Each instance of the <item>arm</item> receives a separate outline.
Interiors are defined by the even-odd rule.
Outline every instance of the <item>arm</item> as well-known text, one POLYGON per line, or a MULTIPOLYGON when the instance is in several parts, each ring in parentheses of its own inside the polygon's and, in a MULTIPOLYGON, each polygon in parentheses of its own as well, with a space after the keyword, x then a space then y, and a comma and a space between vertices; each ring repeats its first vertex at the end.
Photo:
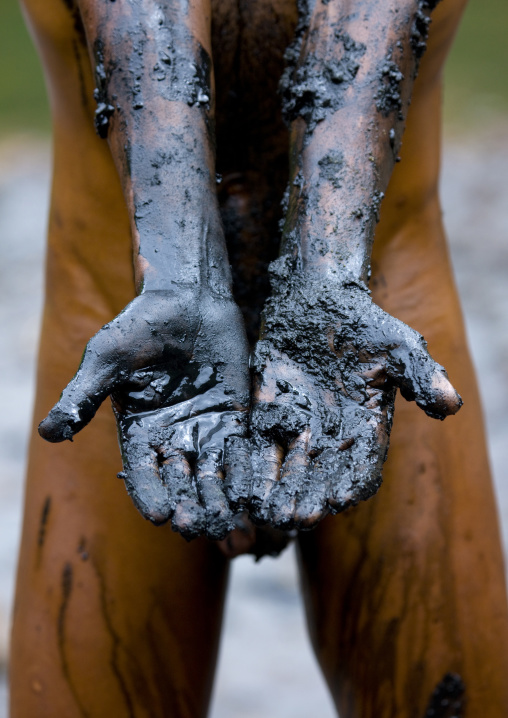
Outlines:
MULTIPOLYGON (((205 2, 164 4, 148 0, 81 0, 79 4, 97 83, 96 130, 108 143, 121 180, 132 227, 134 270, 139 296, 88 343, 80 369, 39 429, 42 436, 51 441, 69 439, 91 420, 102 401, 111 394, 119 429, 126 486, 141 514, 158 524, 172 518, 173 528, 188 537, 201 534, 221 539, 231 527, 232 514, 226 499, 223 477, 232 445, 241 446, 248 406, 248 351, 240 312, 232 300, 229 267, 216 199, 213 141, 213 77, 210 56, 210 7, 205 2)), ((242 468, 236 459, 226 478, 226 482, 242 468)))
POLYGON ((430 415, 441 419, 459 409, 461 402, 442 368, 432 360, 420 335, 373 304, 367 287, 373 238, 380 204, 395 162, 418 63, 424 49, 431 7, 425 0, 316 2, 301 14, 295 40, 288 53, 288 66, 282 80, 283 106, 291 133, 291 166, 280 258, 271 266, 272 294, 265 307, 261 339, 255 351, 255 406, 252 417, 255 477, 252 505, 255 518, 283 527, 309 528, 329 512, 338 512, 374 494, 380 486, 382 465, 387 453, 396 387, 430 415))
POLYGON ((348 276, 364 283, 368 281, 373 237, 381 203, 397 158, 418 64, 424 50, 434 0, 388 0, 382 3, 375 0, 341 0, 324 4, 317 0, 312 10, 301 16, 297 36, 289 54, 289 63, 282 80, 283 107, 291 132, 291 165, 287 213, 283 232, 281 254, 299 256, 302 268, 307 274, 348 276))
POLYGON ((107 139, 121 180, 132 227, 135 278, 138 291, 164 290, 179 284, 206 285, 222 294, 230 292, 231 279, 215 191, 215 163, 213 143, 213 79, 210 43, 210 9, 207 0, 191 3, 185 13, 184 3, 163 4, 150 0, 139 2, 132 0, 101 2, 95 0, 79 0, 97 86, 95 94, 97 104, 95 123, 98 134, 107 139))

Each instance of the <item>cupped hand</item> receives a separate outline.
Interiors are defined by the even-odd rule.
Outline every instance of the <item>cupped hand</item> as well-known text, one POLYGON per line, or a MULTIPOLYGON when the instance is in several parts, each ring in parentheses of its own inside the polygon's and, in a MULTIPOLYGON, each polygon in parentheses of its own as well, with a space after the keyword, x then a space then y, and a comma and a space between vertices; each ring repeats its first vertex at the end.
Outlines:
POLYGON ((78 372, 64 390, 59 401, 40 425, 39 434, 52 443, 70 439, 90 421, 105 398, 110 394, 117 421, 123 464, 122 478, 133 501, 144 517, 159 525, 171 518, 173 528, 187 538, 203 535, 222 540, 233 527, 233 511, 248 498, 250 467, 245 440, 249 399, 248 348, 240 312, 232 299, 203 288, 180 288, 169 291, 148 291, 137 297, 112 321, 101 329, 88 343, 78 372))
POLYGON ((368 290, 362 283, 331 277, 310 280, 302 273, 295 273, 289 278, 276 276, 278 260, 274 265, 274 293, 265 308, 262 336, 254 352, 254 389, 251 425, 252 456, 254 473, 250 510, 253 520, 281 529, 314 527, 327 513, 336 513, 372 496, 381 484, 382 465, 387 455, 396 387, 407 400, 413 400, 430 416, 441 419, 459 410, 461 399, 448 380, 445 370, 431 358, 421 335, 374 304, 368 290))

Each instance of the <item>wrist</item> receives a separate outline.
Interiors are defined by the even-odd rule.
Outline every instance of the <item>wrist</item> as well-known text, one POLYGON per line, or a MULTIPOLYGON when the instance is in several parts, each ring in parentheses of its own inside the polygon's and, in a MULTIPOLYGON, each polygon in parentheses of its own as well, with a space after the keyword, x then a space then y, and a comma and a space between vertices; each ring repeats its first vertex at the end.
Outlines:
POLYGON ((149 285, 143 285, 142 290, 137 294, 149 301, 155 300, 164 302, 167 299, 173 301, 177 299, 181 302, 183 306, 202 305, 208 303, 233 304, 237 307, 232 291, 231 287, 223 285, 218 287, 212 286, 208 283, 195 283, 171 281, 162 286, 157 287, 149 285))
POLYGON ((346 263, 342 264, 332 261, 325 261, 321 264, 311 265, 302 261, 301 257, 285 253, 269 264, 269 270, 272 295, 293 293, 296 289, 303 291, 307 289, 320 296, 329 292, 340 292, 346 289, 357 289, 363 292, 370 293, 366 282, 359 273, 346 263))
POLYGON ((272 346, 280 352, 294 358, 299 357, 310 363, 314 361, 312 354, 316 346, 329 346, 334 352, 333 339, 339 326, 352 326, 356 328, 361 327, 362 317, 368 316, 372 302, 371 295, 366 285, 355 277, 342 273, 317 276, 300 270, 288 272, 283 257, 270 265, 273 292, 263 309, 261 338, 269 343, 260 345, 267 347, 272 346), (305 347, 314 347, 309 355, 305 347), (309 337, 315 338, 309 344, 309 337), (280 271, 282 267, 283 277, 280 271))
POLYGON ((341 188, 324 187, 311 179, 308 186, 302 181, 302 186, 299 192, 290 192, 281 243, 281 254, 288 254, 298 258, 298 268, 310 275, 335 278, 343 276, 367 283, 369 278, 370 262, 374 233, 382 194, 373 192, 367 197, 364 187, 360 193, 352 191, 348 194, 341 188))
POLYGON ((188 221, 181 221, 168 213, 162 230, 158 228, 140 235, 137 226, 133 242, 135 279, 137 292, 166 290, 178 286, 194 287, 195 291, 199 291, 201 287, 207 287, 219 294, 231 294, 232 280, 225 241, 219 217, 214 215, 213 210, 206 216, 194 214, 189 216, 188 221))

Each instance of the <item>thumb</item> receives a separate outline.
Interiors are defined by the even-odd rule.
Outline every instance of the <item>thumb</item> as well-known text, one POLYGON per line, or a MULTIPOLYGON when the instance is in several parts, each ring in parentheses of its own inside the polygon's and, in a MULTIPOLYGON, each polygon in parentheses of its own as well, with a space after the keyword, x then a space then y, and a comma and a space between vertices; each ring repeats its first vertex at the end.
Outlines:
POLYGON ((427 415, 442 420, 447 416, 457 413, 463 403, 461 398, 450 382, 444 368, 432 359, 427 350, 427 344, 422 336, 402 322, 398 322, 396 334, 389 350, 387 372, 394 382, 400 389, 402 396, 409 401, 414 400, 418 406, 424 410, 427 415))
POLYGON ((111 351, 108 341, 104 341, 104 334, 108 329, 107 325, 100 332, 91 339, 86 348, 79 368, 76 374, 63 391, 59 400, 39 426, 38 430, 41 437, 53 443, 61 442, 67 439, 72 440, 73 436, 89 423, 104 400, 113 390, 117 373, 116 363, 110 358, 115 356, 111 351))

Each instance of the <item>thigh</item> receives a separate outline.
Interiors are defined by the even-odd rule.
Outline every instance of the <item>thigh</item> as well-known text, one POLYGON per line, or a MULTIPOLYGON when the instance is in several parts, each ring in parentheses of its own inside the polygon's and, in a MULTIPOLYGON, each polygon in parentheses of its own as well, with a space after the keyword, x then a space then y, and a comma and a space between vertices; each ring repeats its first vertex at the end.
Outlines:
MULTIPOLYGON (((460 676, 451 693, 461 702, 463 683, 468 711, 464 715, 497 718, 507 715, 508 629, 502 553, 475 383, 465 346, 455 334, 453 350, 460 356, 460 368, 451 351, 438 353, 451 371, 455 385, 460 387, 465 403, 459 417, 440 426, 401 399, 397 403, 390 450, 379 495, 340 516, 326 519, 316 531, 299 537, 301 571, 311 636, 319 660, 342 718, 418 718, 424 716, 432 695, 447 674, 460 676)), ((459 711, 429 714, 445 717, 464 714, 459 711)), ((427 330, 431 345, 433 332, 427 330)))
POLYGON ((216 658, 228 564, 213 543, 199 540, 189 545, 167 527, 154 527, 139 516, 115 474, 120 468, 116 435, 110 408, 106 406, 73 445, 45 446, 34 437, 27 485, 23 537, 19 563, 11 658, 11 718, 67 716, 191 717, 206 716, 216 658))
MULTIPOLYGON (((24 522, 18 574, 11 657, 11 718, 67 716, 194 717, 206 715, 216 656, 228 566, 215 544, 201 539, 188 544, 168 526, 155 527, 140 517, 116 474, 122 469, 115 424, 108 400, 91 423, 70 443, 50 445, 37 436, 36 425, 46 414, 77 367, 85 342, 133 296, 128 227, 122 204, 110 203, 107 215, 94 204, 104 201, 104 194, 90 195, 84 226, 79 219, 84 196, 67 203, 61 182, 69 178, 57 161, 48 258, 47 294, 38 368, 38 385, 26 491, 24 522), (93 243, 96 237, 110 236, 111 253, 93 243), (109 278, 96 269, 112 262, 109 278), (117 236, 124 231, 124 244, 117 236)), ((57 156, 62 149, 57 138, 57 156)))
POLYGON ((461 715, 500 718, 508 714, 508 627, 503 560, 482 422, 481 409, 448 259, 436 191, 439 156, 440 87, 437 57, 449 41, 453 18, 453 3, 444 3, 415 91, 404 142, 401 164, 396 169, 382 209, 373 258, 372 288, 377 303, 425 335, 434 358, 445 366, 465 402, 460 412, 441 423, 427 417, 416 406, 397 399, 391 445, 380 491, 375 497, 339 516, 325 520, 314 532, 299 536, 302 578, 312 640, 342 718, 418 718, 424 715, 448 716, 461 715), (449 20, 448 29, 439 22, 440 17, 449 20))

